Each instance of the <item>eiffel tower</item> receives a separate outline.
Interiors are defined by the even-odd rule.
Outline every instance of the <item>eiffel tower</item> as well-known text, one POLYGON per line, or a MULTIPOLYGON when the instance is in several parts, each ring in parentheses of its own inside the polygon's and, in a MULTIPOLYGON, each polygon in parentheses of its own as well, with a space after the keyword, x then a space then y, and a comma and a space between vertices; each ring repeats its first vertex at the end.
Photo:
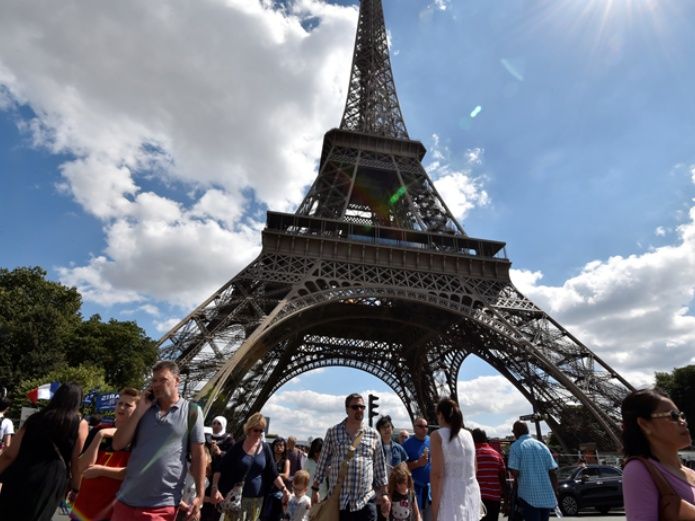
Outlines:
POLYGON ((365 371, 382 380, 399 396, 411 417, 422 415, 435 423, 434 407, 440 395, 457 396, 457 372, 468 355, 476 355, 499 371, 525 396, 563 443, 568 431, 560 423, 561 412, 568 406, 582 406, 614 444, 619 447, 619 402, 633 387, 605 362, 515 288, 510 279, 504 242, 469 237, 453 216, 420 163, 427 151, 421 142, 410 139, 400 109, 391 67, 381 0, 361 0, 347 100, 340 127, 325 133, 317 178, 294 214, 268 211, 260 255, 160 339, 161 357, 180 363, 186 393, 204 401, 207 415, 223 412, 237 427, 287 381, 305 372, 331 366, 346 366, 365 371))

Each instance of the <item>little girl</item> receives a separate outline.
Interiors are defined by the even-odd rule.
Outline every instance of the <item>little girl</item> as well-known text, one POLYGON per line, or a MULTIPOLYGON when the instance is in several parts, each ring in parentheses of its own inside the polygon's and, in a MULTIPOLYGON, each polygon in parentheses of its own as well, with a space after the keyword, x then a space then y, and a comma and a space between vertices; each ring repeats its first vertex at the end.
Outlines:
POLYGON ((304 470, 300 470, 295 473, 293 481, 293 490, 285 510, 284 519, 290 521, 309 521, 309 515, 311 508, 311 501, 310 497, 306 495, 308 489, 310 476, 308 472, 304 470))
POLYGON ((408 469, 406 463, 400 463, 393 468, 389 476, 388 491, 391 502, 390 521, 420 521, 421 518, 416 500, 414 494, 414 485, 411 473, 408 469))

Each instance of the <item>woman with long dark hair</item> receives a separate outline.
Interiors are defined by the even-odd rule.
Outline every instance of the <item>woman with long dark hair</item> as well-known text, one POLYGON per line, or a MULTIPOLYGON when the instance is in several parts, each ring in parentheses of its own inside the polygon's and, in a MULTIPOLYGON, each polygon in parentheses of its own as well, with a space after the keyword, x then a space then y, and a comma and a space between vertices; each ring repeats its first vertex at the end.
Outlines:
MULTIPOLYGON (((304 464, 304 469, 309 473, 310 477, 309 483, 313 483, 321 451, 323 447, 323 439, 319 437, 312 440, 308 453, 307 458, 304 464)), ((319 495, 321 501, 328 495, 328 481, 326 477, 320 485, 319 490, 319 495)))
POLYGON ((695 472, 682 464, 677 452, 691 445, 692 441, 684 415, 664 392, 656 389, 643 389, 633 392, 624 399, 621 408, 623 423, 623 444, 625 456, 628 460, 624 468, 623 483, 624 501, 627 519, 631 521, 654 520, 659 518, 659 504, 660 498, 659 483, 675 492, 681 498, 678 516, 679 520, 695 520, 695 472))
POLYGON ((71 473, 71 469, 75 469, 87 435, 88 425, 80 416, 79 409, 82 403, 82 389, 77 384, 70 383, 60 386, 46 407, 28 418, 18 432, 9 448, 0 455, 0 480, 3 484, 0 494, 0 511, 3 519, 30 521, 50 521, 70 487, 74 493, 79 490, 80 480, 79 472, 71 473))
MULTIPOLYGON (((286 487, 289 488, 290 484, 289 476, 290 474, 290 461, 288 457, 287 444, 286 440, 281 437, 277 437, 271 444, 271 448, 278 475, 281 477, 286 487)), ((266 496, 264 503, 262 516, 261 517, 262 521, 279 521, 283 514, 283 507, 282 503, 283 497, 283 491, 276 486, 274 484, 266 496)))
POLYGON ((458 404, 453 399, 444 398, 436 406, 436 416, 440 428, 431 434, 431 470, 430 475, 432 499, 432 521, 479 521, 481 510, 481 499, 480 490, 476 477, 476 465, 475 446, 470 432, 464 429, 463 416, 458 404))

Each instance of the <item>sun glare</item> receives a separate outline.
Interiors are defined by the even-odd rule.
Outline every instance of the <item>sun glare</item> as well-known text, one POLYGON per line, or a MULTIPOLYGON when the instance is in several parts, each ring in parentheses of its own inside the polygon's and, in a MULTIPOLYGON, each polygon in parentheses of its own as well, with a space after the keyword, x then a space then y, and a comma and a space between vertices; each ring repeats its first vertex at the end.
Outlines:
POLYGON ((619 58, 621 46, 626 39, 637 38, 649 42, 667 58, 671 54, 673 46, 670 38, 669 23, 684 22, 677 14, 682 8, 678 0, 542 0, 536 4, 536 9, 530 20, 531 30, 551 28, 555 32, 573 40, 590 51, 591 56, 604 61, 613 57, 619 58))

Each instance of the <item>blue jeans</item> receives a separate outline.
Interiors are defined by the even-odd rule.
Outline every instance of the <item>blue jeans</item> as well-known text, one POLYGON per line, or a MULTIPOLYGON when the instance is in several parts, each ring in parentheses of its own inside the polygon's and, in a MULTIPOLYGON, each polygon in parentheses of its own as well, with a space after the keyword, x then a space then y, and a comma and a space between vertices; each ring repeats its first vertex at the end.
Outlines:
POLYGON ((548 521, 551 509, 547 508, 538 508, 533 506, 529 504, 521 498, 518 498, 518 501, 522 508, 524 521, 548 521))
POLYGON ((421 513, 425 510, 430 502, 429 493, 429 484, 422 485, 414 482, 414 493, 416 497, 419 509, 421 513))

